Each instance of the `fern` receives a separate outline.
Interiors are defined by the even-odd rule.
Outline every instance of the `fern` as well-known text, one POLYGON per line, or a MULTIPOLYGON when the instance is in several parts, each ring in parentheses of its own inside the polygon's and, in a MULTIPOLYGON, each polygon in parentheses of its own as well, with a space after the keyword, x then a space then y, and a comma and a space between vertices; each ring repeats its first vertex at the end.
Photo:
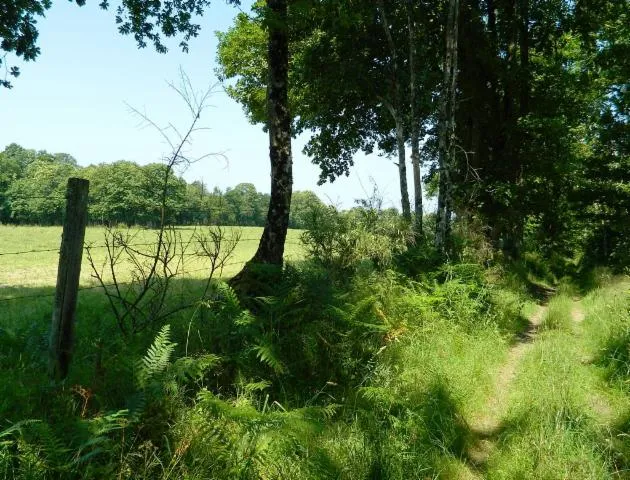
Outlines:
POLYGON ((215 302, 219 304, 220 310, 225 313, 233 313, 238 314, 241 310, 241 305, 237 294, 227 283, 219 282, 215 288, 215 302))
POLYGON ((2 431, 0 431, 0 439, 2 439, 11 436, 16 433, 21 433, 21 429, 25 426, 41 422, 41 420, 31 419, 23 420, 15 423, 9 427, 2 431))
POLYGON ((235 320, 234 323, 238 326, 243 327, 248 326, 254 324, 256 320, 254 316, 248 311, 242 311, 235 320))
POLYGON ((183 357, 176 360, 170 369, 170 372, 176 380, 182 383, 190 380, 195 381, 200 380, 207 371, 218 364, 221 358, 212 354, 207 354, 197 357, 183 357))
POLYGON ((73 455, 73 459, 70 465, 74 467, 79 467, 88 463, 96 456, 102 454, 110 453, 112 449, 112 443, 109 434, 118 430, 124 429, 130 422, 129 411, 125 409, 98 416, 88 421, 88 427, 90 431, 90 435, 87 440, 83 441, 76 450, 73 455))
POLYGON ((267 389, 271 386, 271 382, 264 380, 261 381, 248 383, 244 385, 244 390, 249 394, 251 394, 255 392, 259 392, 263 391, 267 389))
POLYGON ((165 371, 169 364, 171 356, 177 344, 170 341, 170 325, 164 325, 156 337, 153 343, 149 348, 146 355, 138 363, 138 368, 137 379, 139 387, 143 389, 147 387, 149 381, 159 374, 165 371))
POLYGON ((263 363, 270 367, 276 374, 282 374, 286 372, 286 368, 282 361, 278 357, 274 347, 272 343, 267 339, 264 342, 254 346, 253 349, 256 353, 257 358, 263 363))

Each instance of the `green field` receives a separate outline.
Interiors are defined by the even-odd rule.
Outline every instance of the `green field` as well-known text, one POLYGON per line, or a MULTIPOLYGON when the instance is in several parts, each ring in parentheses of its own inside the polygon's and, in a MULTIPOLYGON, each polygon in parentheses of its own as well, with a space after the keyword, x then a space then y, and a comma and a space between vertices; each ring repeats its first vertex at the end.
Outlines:
MULTIPOLYGON (((0 226, 0 299, 20 294, 21 289, 30 288, 53 287, 56 281, 58 254, 57 250, 61 239, 61 227, 9 226, 0 226)), ((223 227, 228 231, 228 235, 240 233, 240 240, 223 273, 223 277, 229 277, 238 272, 244 263, 254 255, 263 229, 259 227, 223 227)), ((206 274, 207 260, 194 255, 195 246, 191 244, 188 249, 184 266, 185 277, 201 279, 206 274)), ((105 229, 100 227, 88 227, 86 235, 85 243, 95 245, 93 251, 96 262, 102 262, 105 258, 105 249, 100 247, 104 243, 105 229)), ((285 258, 289 260, 302 258, 303 248, 300 242, 301 230, 289 230, 285 250, 285 258)), ((155 242, 157 231, 149 229, 137 229, 128 231, 135 235, 133 244, 145 244, 155 242)), ((95 284, 91 267, 84 253, 81 276, 81 286, 90 286, 95 284)), ((184 241, 190 239, 194 232, 202 233, 209 227, 177 227, 184 241)))

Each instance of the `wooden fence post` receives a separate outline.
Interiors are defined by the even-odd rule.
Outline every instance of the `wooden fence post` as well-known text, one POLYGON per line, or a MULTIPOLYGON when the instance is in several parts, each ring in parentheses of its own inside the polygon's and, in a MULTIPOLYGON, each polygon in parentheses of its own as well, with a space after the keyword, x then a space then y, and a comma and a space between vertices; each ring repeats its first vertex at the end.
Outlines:
POLYGON ((49 374, 52 380, 56 381, 64 379, 67 375, 72 355, 75 315, 81 267, 82 256, 87 218, 87 210, 89 186, 89 180, 77 178, 69 178, 67 186, 66 205, 59 259, 55 299, 50 336, 49 353, 49 374))

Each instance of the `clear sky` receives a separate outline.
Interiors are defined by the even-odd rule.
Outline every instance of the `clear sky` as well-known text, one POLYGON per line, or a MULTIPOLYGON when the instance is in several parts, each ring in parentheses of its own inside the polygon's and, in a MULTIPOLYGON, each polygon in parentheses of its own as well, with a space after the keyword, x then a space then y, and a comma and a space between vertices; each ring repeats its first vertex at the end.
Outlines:
MULTIPOLYGON (((126 159, 143 164, 160 160, 169 150, 155 130, 144 127, 128 106, 141 110, 160 126, 170 123, 182 129, 188 125, 190 118, 183 103, 169 87, 167 82, 177 82, 181 67, 191 79, 193 87, 200 91, 218 83, 215 74, 216 31, 229 28, 238 10, 217 0, 201 20, 201 35, 191 40, 189 53, 183 53, 173 41, 167 54, 158 54, 150 47, 138 49, 133 38, 117 34, 113 11, 100 11, 95 0, 89 0, 83 8, 69 1, 57 0, 39 24, 41 54, 35 61, 26 63, 7 57, 8 63, 21 66, 21 76, 13 81, 13 90, 0 89, 0 150, 14 141, 26 148, 69 153, 82 165, 126 159)), ((201 123, 210 130, 197 133, 190 154, 199 155, 211 152, 223 152, 228 161, 211 158, 190 167, 183 175, 188 181, 202 179, 207 186, 225 188, 243 182, 253 183, 259 191, 269 192, 269 168, 267 136, 259 125, 250 125, 240 106, 226 95, 218 84, 201 123)), ((294 141, 294 190, 313 190, 324 200, 347 207, 371 190, 371 177, 375 180, 388 206, 400 206, 397 168, 392 161, 374 154, 369 156, 358 154, 351 175, 324 186, 317 186, 319 170, 301 151, 306 139, 302 137, 294 141)))

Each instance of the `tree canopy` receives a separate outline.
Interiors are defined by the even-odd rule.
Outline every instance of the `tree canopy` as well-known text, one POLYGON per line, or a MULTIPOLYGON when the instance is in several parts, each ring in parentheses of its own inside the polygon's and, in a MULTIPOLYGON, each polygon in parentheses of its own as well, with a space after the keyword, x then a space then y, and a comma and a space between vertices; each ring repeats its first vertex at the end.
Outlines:
MULTIPOLYGON (((628 160, 628 34, 628 2, 497 0, 480 0, 457 5, 458 59, 453 117, 454 127, 453 160, 448 172, 440 162, 441 103, 445 97, 445 72, 447 2, 413 2, 416 10, 408 10, 406 1, 378 3, 318 2, 289 16, 291 60, 289 76, 294 133, 309 131, 311 136, 304 150, 321 169, 320 182, 348 173, 357 151, 373 152, 377 147, 385 156, 404 149, 396 146, 397 134, 409 146, 413 127, 426 140, 421 155, 426 169, 425 182, 441 176, 439 191, 444 195, 448 185, 452 198, 446 212, 449 224, 453 218, 468 218, 481 222, 491 243, 511 256, 536 244, 548 253, 573 250, 586 235, 596 244, 624 236, 602 227, 594 229, 586 225, 613 223, 624 231, 625 164, 628 160), (414 69, 410 70, 409 53, 415 53, 414 69), (408 42, 410 32, 416 35, 415 44, 408 42), (397 111, 402 119, 397 128, 397 111), (411 122, 412 105, 416 118, 411 122)), ((240 14, 231 29, 219 34, 218 73, 227 83, 228 93, 242 104, 251 122, 262 122, 266 67, 261 51, 264 46, 259 11, 255 8, 252 15, 240 14)), ((401 184, 403 211, 406 194, 401 184)))

